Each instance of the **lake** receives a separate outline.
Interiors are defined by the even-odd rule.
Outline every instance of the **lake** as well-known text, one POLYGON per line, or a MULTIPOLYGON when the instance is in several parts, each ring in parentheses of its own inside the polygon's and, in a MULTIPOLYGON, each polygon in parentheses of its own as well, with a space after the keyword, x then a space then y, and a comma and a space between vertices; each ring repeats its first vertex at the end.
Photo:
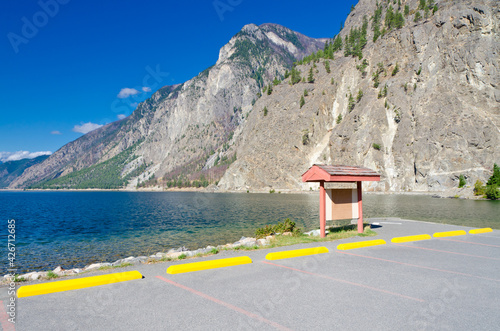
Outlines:
MULTIPOLYGON (((7 251, 7 220, 16 219, 16 262, 18 273, 53 269, 59 265, 65 268, 83 267, 94 262, 111 262, 130 256, 150 255, 173 248, 184 246, 191 249, 237 241, 242 236, 253 236, 256 228, 290 218, 305 230, 319 228, 319 194, 271 194, 172 192, 24 192, 0 191, 0 214, 3 219, 2 236, 7 251)), ((489 227, 500 229, 500 201, 476 201, 452 199, 439 199, 417 195, 385 195, 367 194, 363 196, 364 218, 377 217, 394 217, 475 227, 489 227)), ((7 273, 7 254, 2 265, 1 274, 7 273)))

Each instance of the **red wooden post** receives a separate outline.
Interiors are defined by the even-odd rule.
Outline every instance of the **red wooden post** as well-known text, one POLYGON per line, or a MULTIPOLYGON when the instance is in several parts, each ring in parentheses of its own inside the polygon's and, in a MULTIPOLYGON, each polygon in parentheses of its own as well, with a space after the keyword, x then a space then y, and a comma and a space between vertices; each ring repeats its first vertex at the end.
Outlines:
POLYGON ((358 206, 358 224, 357 229, 358 227, 358 233, 363 233, 363 223, 362 204, 362 183, 361 181, 357 181, 357 186, 358 206))
POLYGON ((323 238, 326 236, 325 230, 326 226, 326 193, 324 185, 324 181, 320 181, 320 237, 323 238))

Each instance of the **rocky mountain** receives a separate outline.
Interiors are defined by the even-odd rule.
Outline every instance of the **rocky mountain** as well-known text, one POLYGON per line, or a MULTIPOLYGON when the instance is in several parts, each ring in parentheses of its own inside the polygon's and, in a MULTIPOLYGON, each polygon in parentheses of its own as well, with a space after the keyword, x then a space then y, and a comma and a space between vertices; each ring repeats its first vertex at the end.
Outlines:
POLYGON ((185 83, 161 88, 149 99, 141 103, 130 117, 104 126, 62 147, 44 162, 30 168, 21 176, 11 183, 10 188, 34 187, 47 188, 118 188, 130 180, 133 186, 154 176, 158 178, 163 177, 187 181, 207 176, 213 181, 222 175, 230 160, 234 158, 234 150, 228 150, 238 137, 239 128, 246 122, 246 118, 262 87, 275 79, 281 79, 294 62, 323 47, 324 41, 313 39, 276 24, 264 24, 260 26, 248 24, 221 49, 217 63, 185 83))
POLYGON ((341 33, 343 48, 336 51, 332 60, 322 54, 296 67, 307 80, 312 67, 314 83, 302 82, 292 85, 286 80, 274 89, 271 96, 265 96, 257 101, 239 140, 237 149, 238 159, 228 170, 219 185, 223 189, 252 189, 256 188, 293 189, 297 188, 308 189, 309 184, 300 183, 301 174, 315 163, 344 164, 361 165, 378 170, 382 175, 382 182, 369 184, 370 189, 384 191, 439 191, 458 186, 458 178, 462 173, 470 186, 478 179, 485 182, 490 175, 494 162, 500 162, 500 38, 499 34, 500 2, 485 0, 463 1, 402 1, 400 6, 392 1, 361 0, 350 14, 341 33), (348 55, 361 49, 362 56, 348 55), (363 29, 367 33, 363 41, 363 29), (381 34, 374 39, 376 31, 381 34), (301 96, 305 103, 301 107, 301 96))
POLYGON ((186 83, 162 88, 138 107, 130 117, 98 129, 63 147, 43 162, 27 169, 9 187, 78 188, 94 187, 117 188, 128 184, 130 188, 145 184, 163 187, 216 184, 219 190, 309 189, 309 184, 300 183, 301 175, 314 163, 363 165, 382 173, 382 182, 369 184, 368 189, 382 191, 438 191, 457 186, 459 176, 464 175, 469 186, 479 179, 484 182, 491 174, 493 163, 500 163, 500 116, 499 33, 500 3, 496 0, 399 0, 360 0, 347 18, 343 30, 333 40, 315 40, 278 25, 247 25, 221 49, 217 63, 186 83))
POLYGON ((0 162, 0 190, 8 187, 10 183, 20 176, 26 169, 32 166, 42 162, 49 157, 47 155, 43 155, 32 159, 25 159, 14 161, 0 162))

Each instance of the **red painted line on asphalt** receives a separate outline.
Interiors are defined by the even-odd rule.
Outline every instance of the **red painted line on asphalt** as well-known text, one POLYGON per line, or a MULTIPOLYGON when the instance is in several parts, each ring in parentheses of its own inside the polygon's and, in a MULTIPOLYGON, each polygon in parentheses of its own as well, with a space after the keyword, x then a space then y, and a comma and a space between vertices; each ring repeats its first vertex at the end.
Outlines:
POLYGON ((0 324, 2 328, 3 331, 15 331, 15 327, 13 323, 8 320, 9 319, 9 315, 8 315, 4 305, 3 301, 0 301, 0 324))
POLYGON ((468 254, 442 250, 413 246, 406 245, 393 243, 393 245, 405 247, 418 249, 427 250, 438 252, 446 253, 472 257, 479 258, 489 259, 496 260, 500 260, 499 258, 495 258, 482 256, 468 254))
POLYGON ((496 245, 480 243, 471 242, 467 241, 452 239, 442 238, 438 238, 436 239, 443 240, 456 242, 472 244, 477 245, 487 246, 491 247, 495 247, 500 248, 500 246, 496 245))
POLYGON ((425 302, 424 300, 407 296, 402 294, 377 288, 362 284, 344 280, 331 277, 326 275, 318 274, 303 270, 282 265, 281 265, 266 261, 261 261, 263 263, 279 267, 284 268, 303 273, 323 278, 335 281, 352 285, 380 292, 387 294, 398 296, 404 298, 421 302, 425 302))
POLYGON ((279 330, 292 330, 275 322, 269 320, 260 316, 228 303, 191 288, 160 276, 155 277, 159 279, 180 288, 188 291, 194 294, 232 310, 240 313, 257 320, 263 322, 272 326, 279 330))
POLYGON ((361 255, 347 252, 339 251, 335 251, 338 253, 350 255, 360 257, 378 260, 386 262, 394 263, 413 267, 425 269, 442 272, 460 275, 470 277, 500 282, 500 280, 491 278, 478 276, 449 270, 441 269, 430 267, 423 266, 402 262, 385 259, 361 255))

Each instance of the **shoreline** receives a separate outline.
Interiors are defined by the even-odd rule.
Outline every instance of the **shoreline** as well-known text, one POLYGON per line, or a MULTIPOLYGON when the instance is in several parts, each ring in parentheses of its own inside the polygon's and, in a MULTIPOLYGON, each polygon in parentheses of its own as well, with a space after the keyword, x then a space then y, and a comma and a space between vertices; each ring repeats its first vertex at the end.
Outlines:
MULTIPOLYGON (((21 274, 5 274, 0 279, 0 287, 6 286, 13 279, 17 284, 43 280, 50 280, 62 277, 73 276, 86 273, 126 267, 141 264, 151 264, 175 261, 193 258, 199 258, 216 255, 223 251, 255 250, 275 247, 290 246, 296 245, 300 243, 280 245, 274 246, 274 239, 294 236, 291 232, 287 232, 280 234, 273 234, 260 239, 242 236, 237 242, 216 246, 208 245, 207 247, 190 250, 183 246, 176 249, 171 249, 166 252, 160 252, 147 256, 131 256, 119 259, 113 262, 97 262, 89 264, 82 268, 78 268, 64 269, 60 266, 48 271, 32 271, 21 274)), ((331 237, 325 240, 319 237, 319 229, 302 233, 301 236, 319 242, 324 241, 335 241, 343 238, 331 237)), ((363 237, 377 234, 371 230, 371 223, 366 223, 363 237)), ((350 231, 358 236, 357 231, 354 226, 349 230, 343 229, 347 234, 350 231)), ((303 239, 302 243, 306 243, 307 239, 303 239)), ((355 236, 353 235, 346 237, 349 238, 355 236)))
MULTIPOLYGON (((114 192, 137 193, 160 193, 169 192, 180 193, 184 192, 199 193, 223 193, 246 194, 318 194, 320 190, 292 190, 290 189, 276 190, 272 193, 264 189, 256 190, 220 190, 212 188, 175 188, 163 189, 159 188, 131 189, 45 189, 10 189, 0 188, 0 192, 114 192)), ((393 195, 416 196, 430 196, 434 198, 464 199, 469 200, 479 200, 490 201, 482 196, 475 196, 471 188, 469 187, 461 189, 453 188, 443 191, 364 191, 362 195, 393 195)))

